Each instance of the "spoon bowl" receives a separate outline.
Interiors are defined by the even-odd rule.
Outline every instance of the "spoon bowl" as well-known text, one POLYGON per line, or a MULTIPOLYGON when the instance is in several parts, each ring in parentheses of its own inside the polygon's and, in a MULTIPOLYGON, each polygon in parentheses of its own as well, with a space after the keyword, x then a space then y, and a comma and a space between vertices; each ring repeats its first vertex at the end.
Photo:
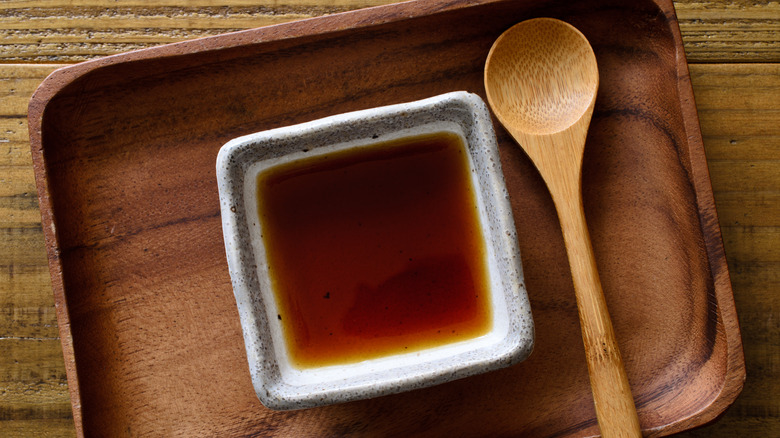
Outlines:
POLYGON ((601 287, 583 208, 581 180, 583 152, 599 84, 598 70, 595 54, 584 35, 568 23, 550 18, 537 18, 517 24, 501 35, 490 50, 485 68, 485 87, 489 104, 498 119, 529 156, 545 181, 557 209, 571 270, 597 418, 603 436, 641 436, 641 430, 629 384, 601 287))
POLYGON ((563 22, 551 19, 537 19, 524 22, 503 33, 493 47, 486 69, 485 80, 489 101, 503 125, 534 135, 552 134, 568 128, 592 110, 598 86, 598 72, 595 56, 588 41, 575 29, 563 22))

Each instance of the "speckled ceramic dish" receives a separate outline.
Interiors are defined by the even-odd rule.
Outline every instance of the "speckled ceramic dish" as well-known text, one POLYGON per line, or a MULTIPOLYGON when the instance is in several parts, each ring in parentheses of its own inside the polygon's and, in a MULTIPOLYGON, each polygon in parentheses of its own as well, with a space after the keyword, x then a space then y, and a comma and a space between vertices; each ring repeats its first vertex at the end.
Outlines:
POLYGON ((419 101, 344 114, 293 126, 257 133, 232 140, 221 149, 216 163, 226 252, 243 331, 250 370, 257 395, 265 406, 281 410, 305 408, 379 396, 433 385, 508 366, 526 358, 533 348, 534 329, 524 283, 515 227, 502 174, 495 137, 488 110, 479 96, 464 92, 454 92, 419 101), (401 139, 442 133, 455 134, 467 152, 470 181, 478 214, 478 229, 483 239, 488 309, 491 316, 485 330, 473 337, 346 363, 301 367, 293 360, 274 281, 269 273, 267 237, 258 210, 258 176, 281 166, 316 157, 326 157, 353 149, 395 144, 401 139))

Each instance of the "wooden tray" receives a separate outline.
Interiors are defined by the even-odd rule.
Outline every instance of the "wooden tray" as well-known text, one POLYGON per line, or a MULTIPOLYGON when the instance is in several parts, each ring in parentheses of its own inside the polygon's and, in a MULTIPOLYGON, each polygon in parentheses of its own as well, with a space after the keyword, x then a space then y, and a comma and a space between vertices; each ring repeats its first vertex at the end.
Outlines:
POLYGON ((538 16, 559 17, 577 26, 593 43, 600 67, 601 85, 586 151, 584 177, 586 211, 604 287, 643 426, 647 435, 666 435, 714 420, 735 398, 744 383, 744 361, 728 273, 681 40, 671 1, 594 0, 577 2, 551 1, 456 0, 448 2, 411 2, 153 48, 71 66, 54 72, 34 95, 29 112, 33 158, 76 427, 80 435, 227 436, 272 435, 305 436, 375 435, 384 436, 573 436, 597 434, 572 287, 560 232, 549 195, 531 163, 497 123, 502 159, 518 229, 526 279, 537 330, 537 347, 529 360, 511 368, 423 390, 359 402, 295 412, 273 412, 260 405, 253 391, 225 258, 215 176, 215 154, 226 140, 240 135, 358 109, 419 99, 454 90, 468 90, 484 96, 481 71, 489 48, 501 31, 522 20, 538 16))

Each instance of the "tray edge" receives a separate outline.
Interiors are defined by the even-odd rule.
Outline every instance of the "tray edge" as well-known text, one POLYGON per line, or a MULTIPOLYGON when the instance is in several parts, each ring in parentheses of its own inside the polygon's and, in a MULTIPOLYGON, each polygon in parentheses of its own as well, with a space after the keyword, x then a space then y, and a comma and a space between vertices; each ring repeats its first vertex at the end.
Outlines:
POLYGON ((668 435, 703 426, 718 419, 734 401, 743 389, 746 374, 742 341, 727 261, 725 253, 705 151, 687 60, 673 0, 654 0, 666 15, 675 46, 677 58, 677 88, 682 116, 682 120, 687 137, 688 150, 699 219, 711 273, 713 277, 715 298, 720 320, 724 328, 727 362, 722 385, 718 393, 709 404, 696 413, 660 428, 653 429, 654 434, 668 435))
MULTIPOLYGON (((191 55, 262 43, 333 33, 404 20, 436 13, 503 2, 508 0, 456 0, 442 4, 432 1, 413 0, 397 3, 195 39, 117 54, 59 68, 50 74, 34 92, 28 107, 28 121, 32 159, 56 312, 77 436, 83 437, 85 433, 81 411, 81 402, 69 315, 65 294, 62 267, 59 258, 59 243, 47 177, 46 161, 43 152, 42 126, 48 103, 72 82, 93 71, 108 66, 152 59, 191 55)), ((653 0, 667 17, 677 55, 677 83, 684 128, 686 132, 701 228, 714 281, 715 297, 726 336, 727 362, 723 386, 712 402, 693 415, 648 431, 655 435, 666 435, 702 426, 717 419, 735 400, 744 386, 745 376, 744 354, 732 288, 714 198, 687 62, 677 18, 672 0, 653 0)))

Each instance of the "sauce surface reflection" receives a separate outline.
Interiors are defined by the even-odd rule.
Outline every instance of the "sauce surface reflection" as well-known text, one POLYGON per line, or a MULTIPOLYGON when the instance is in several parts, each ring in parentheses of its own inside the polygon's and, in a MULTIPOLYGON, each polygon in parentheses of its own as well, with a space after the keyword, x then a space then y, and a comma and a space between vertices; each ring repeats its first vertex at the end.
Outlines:
POLYGON ((272 168, 258 175, 258 210, 263 230, 272 284, 279 304, 279 316, 292 362, 301 368, 349 363, 471 339, 487 333, 492 323, 485 250, 468 163, 468 156, 460 137, 448 132, 389 142, 345 152, 312 157, 272 168))

